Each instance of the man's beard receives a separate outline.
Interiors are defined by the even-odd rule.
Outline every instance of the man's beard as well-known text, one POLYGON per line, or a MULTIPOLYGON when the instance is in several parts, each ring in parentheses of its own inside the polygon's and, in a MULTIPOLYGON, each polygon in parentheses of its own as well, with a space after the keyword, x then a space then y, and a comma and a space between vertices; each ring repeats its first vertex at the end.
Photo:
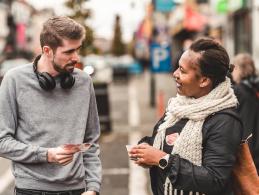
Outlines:
POLYGON ((66 64, 62 69, 62 66, 56 63, 54 59, 54 56, 52 61, 53 67, 55 70, 56 71, 61 74, 72 73, 74 69, 75 68, 66 68, 69 67, 73 66, 78 62, 76 61, 71 61, 73 62, 66 64))

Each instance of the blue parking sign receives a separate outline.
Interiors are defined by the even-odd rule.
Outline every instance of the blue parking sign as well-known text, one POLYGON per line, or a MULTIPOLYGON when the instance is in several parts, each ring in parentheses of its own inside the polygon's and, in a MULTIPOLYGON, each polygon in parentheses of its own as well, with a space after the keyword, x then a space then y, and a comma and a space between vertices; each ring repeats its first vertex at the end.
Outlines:
POLYGON ((152 43, 150 47, 151 61, 151 71, 154 72, 170 72, 172 71, 171 56, 171 48, 169 44, 164 45, 156 43, 152 43))

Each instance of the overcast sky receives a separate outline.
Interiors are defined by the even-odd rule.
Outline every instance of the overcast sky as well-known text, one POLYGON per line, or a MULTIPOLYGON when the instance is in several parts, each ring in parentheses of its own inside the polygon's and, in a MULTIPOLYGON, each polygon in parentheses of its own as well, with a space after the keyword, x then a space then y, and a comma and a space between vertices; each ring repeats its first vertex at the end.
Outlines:
MULTIPOLYGON (((89 25, 94 29, 95 34, 99 37, 104 37, 110 39, 113 35, 113 28, 115 19, 115 15, 118 14, 121 16, 121 21, 123 37, 124 40, 127 41, 131 40, 133 33, 136 29, 141 20, 144 16, 145 7, 150 0, 91 0, 87 2, 87 6, 91 9, 93 13, 92 17, 89 21, 89 25)), ((26 0, 29 2, 36 8, 39 9, 47 7, 55 8, 56 14, 64 15, 66 11, 63 5, 66 0, 26 0)))

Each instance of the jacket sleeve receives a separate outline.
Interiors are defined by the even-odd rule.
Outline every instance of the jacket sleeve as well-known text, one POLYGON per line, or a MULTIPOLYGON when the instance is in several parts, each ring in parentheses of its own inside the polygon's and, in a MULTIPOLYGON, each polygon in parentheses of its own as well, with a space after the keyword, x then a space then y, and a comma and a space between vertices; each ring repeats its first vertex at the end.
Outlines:
POLYGON ((85 176, 86 186, 87 190, 90 190, 98 192, 100 191, 101 179, 101 174, 102 170, 100 158, 99 159, 100 150, 98 142, 100 134, 100 128, 95 95, 94 90, 92 83, 91 84, 90 88, 91 86, 90 92, 91 90, 90 102, 88 116, 86 129, 85 134, 84 142, 88 143, 92 143, 91 147, 87 151, 83 153, 83 158, 85 170, 85 176))
POLYGON ((169 165, 166 171, 171 182, 175 188, 184 190, 195 191, 207 194, 219 194, 225 189, 228 184, 230 180, 232 168, 235 162, 236 157, 236 153, 241 140, 241 135, 242 127, 240 122, 233 117, 228 115, 223 114, 219 114, 212 117, 209 125, 203 129, 203 153, 202 166, 197 166, 193 164, 189 161, 185 159, 183 159, 177 155, 171 155, 169 161, 169 165))
POLYGON ((16 139, 15 137, 18 124, 18 112, 19 110, 16 101, 17 94, 16 93, 16 84, 15 79, 12 78, 16 75, 13 75, 7 73, 3 80, 1 84, 0 91, 0 156, 14 161, 25 163, 36 163, 47 162, 47 148, 32 145, 23 143, 16 139))

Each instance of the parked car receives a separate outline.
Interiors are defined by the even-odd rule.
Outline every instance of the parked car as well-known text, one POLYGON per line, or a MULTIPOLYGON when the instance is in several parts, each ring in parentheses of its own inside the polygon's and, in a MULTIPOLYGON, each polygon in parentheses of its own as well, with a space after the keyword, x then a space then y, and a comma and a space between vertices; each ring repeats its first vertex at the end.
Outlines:
POLYGON ((110 83, 112 80, 112 68, 104 56, 94 55, 90 55, 88 56, 83 58, 82 61, 82 62, 84 66, 84 71, 91 75, 93 82, 98 83, 96 82, 103 83, 110 83))
POLYGON ((17 67, 21 65, 23 65, 27 63, 28 63, 30 62, 26 59, 22 58, 14 58, 16 59, 11 59, 5 60, 1 63, 3 64, 0 64, 0 83, 1 83, 3 78, 7 71, 8 71, 13 68, 17 67))
POLYGON ((143 68, 140 66, 139 62, 134 59, 131 55, 125 55, 117 57, 115 56, 106 56, 106 60, 111 66, 113 71, 112 78, 113 76, 113 81, 128 81, 130 73, 131 74, 139 74, 143 72, 143 68))

